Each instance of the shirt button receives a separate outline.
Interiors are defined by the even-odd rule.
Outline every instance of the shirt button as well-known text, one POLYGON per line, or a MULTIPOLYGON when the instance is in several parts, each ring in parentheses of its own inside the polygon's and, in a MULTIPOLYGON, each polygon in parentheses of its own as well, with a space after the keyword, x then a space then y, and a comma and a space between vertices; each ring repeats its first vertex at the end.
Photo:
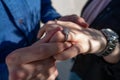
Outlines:
POLYGON ((19 24, 22 24, 23 23, 23 19, 19 19, 19 24))

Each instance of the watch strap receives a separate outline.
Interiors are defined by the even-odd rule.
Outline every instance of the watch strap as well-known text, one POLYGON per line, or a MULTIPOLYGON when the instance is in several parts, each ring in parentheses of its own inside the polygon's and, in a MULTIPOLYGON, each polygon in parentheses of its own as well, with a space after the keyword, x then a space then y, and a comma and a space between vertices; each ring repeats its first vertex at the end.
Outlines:
POLYGON ((95 54, 98 56, 107 56, 113 52, 116 46, 119 41, 118 38, 120 37, 116 34, 118 33, 116 33, 112 30, 108 28, 107 29, 103 29, 100 31, 104 34, 105 38, 106 36, 107 44, 105 48, 102 52, 95 54))

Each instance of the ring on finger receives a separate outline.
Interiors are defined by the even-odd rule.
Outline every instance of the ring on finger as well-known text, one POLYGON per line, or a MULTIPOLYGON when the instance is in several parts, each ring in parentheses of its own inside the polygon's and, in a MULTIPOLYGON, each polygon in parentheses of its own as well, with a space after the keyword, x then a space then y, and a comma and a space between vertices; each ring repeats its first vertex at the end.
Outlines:
POLYGON ((65 36, 64 41, 67 41, 68 40, 68 36, 70 31, 68 28, 63 28, 62 32, 64 35, 65 36))

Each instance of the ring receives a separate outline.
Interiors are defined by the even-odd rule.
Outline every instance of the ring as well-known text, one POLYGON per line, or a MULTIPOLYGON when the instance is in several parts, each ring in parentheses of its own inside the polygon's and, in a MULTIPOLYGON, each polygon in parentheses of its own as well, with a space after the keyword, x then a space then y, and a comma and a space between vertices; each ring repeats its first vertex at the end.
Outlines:
POLYGON ((70 31, 68 28, 64 28, 62 31, 62 32, 65 36, 64 41, 67 41, 68 40, 68 36, 70 31))

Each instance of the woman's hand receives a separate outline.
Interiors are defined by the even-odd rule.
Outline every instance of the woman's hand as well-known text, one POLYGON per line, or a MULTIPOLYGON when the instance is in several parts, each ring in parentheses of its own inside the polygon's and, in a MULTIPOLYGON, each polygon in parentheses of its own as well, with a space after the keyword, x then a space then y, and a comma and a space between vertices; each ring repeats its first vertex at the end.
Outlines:
MULTIPOLYGON (((72 22, 78 24, 78 25, 83 27, 86 28, 89 26, 82 17, 80 17, 75 14, 71 15, 69 15, 63 16, 57 20, 62 21, 67 21, 72 22)), ((50 30, 55 28, 56 26, 57 25, 53 25, 49 27, 48 26, 46 30, 45 28, 43 29, 42 27, 38 33, 38 36, 36 37, 40 38, 42 36, 40 35, 44 33, 44 29, 47 33, 47 31, 51 31, 50 30), (41 29, 42 29, 42 30, 41 31, 41 29)), ((49 24, 50 26, 50 23, 54 23, 50 21, 46 24, 49 24)), ((45 23, 44 27, 47 26, 45 23)), ((55 33, 55 30, 51 30, 54 31, 55 33)), ((56 19, 55 22, 57 21, 56 19)), ((57 30, 59 30, 58 28, 57 30)), ((52 31, 52 33, 53 33, 53 32, 52 31)))
POLYGON ((86 28, 88 27, 88 25, 83 18, 78 16, 76 14, 70 15, 63 16, 57 20, 62 21, 68 21, 78 24, 78 25, 83 27, 86 28))
POLYGON ((91 28, 84 28, 80 26, 79 25, 72 22, 64 21, 51 22, 53 21, 49 22, 47 23, 49 24, 44 25, 46 26, 42 28, 40 32, 44 32, 40 34, 39 33, 40 38, 45 31, 47 33, 45 34, 47 35, 42 39, 48 38, 46 36, 47 36, 50 34, 50 30, 52 33, 52 29, 58 27, 62 28, 61 29, 61 30, 56 32, 51 38, 49 41, 50 42, 64 42, 65 35, 62 32, 62 31, 64 28, 68 28, 70 32, 69 31, 67 42, 68 42, 72 43, 72 47, 71 47, 67 49, 63 52, 60 54, 55 55, 55 58, 61 60, 70 58, 74 57, 79 54, 85 54, 90 53, 92 54, 97 53, 101 51, 105 48, 106 44, 106 39, 103 34, 99 31, 91 28))

